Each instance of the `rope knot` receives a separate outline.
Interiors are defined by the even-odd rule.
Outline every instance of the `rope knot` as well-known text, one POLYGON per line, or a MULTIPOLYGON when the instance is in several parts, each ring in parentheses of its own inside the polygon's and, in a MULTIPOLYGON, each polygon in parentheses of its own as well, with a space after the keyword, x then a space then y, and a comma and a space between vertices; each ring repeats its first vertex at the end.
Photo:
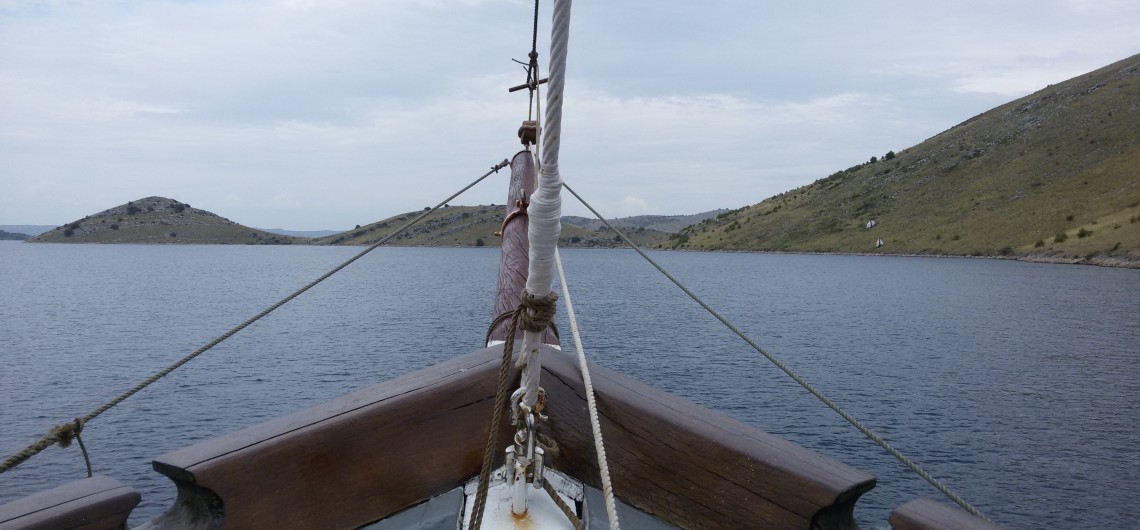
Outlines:
POLYGON ((556 311, 556 303, 558 296, 554 291, 543 297, 535 297, 524 290, 520 297, 520 306, 525 309, 518 315, 518 326, 525 331, 540 332, 549 327, 556 311))
POLYGON ((54 437, 61 448, 67 448, 76 437, 80 435, 84 425, 83 419, 77 417, 74 421, 58 425, 52 428, 51 433, 54 437))

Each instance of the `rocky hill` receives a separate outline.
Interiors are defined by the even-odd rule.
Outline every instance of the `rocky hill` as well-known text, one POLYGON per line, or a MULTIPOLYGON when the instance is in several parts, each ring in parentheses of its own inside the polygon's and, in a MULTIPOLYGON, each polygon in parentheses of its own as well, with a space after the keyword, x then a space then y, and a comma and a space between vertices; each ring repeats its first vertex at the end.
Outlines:
MULTIPOLYGON (((387 244, 395 246, 498 246, 502 242, 494 233, 500 229, 505 212, 505 205, 458 206, 442 208, 387 244)), ((408 212, 342 233, 312 240, 313 244, 348 245, 370 245, 423 212, 408 212)), ((604 227, 594 230, 579 227, 564 220, 559 244, 563 247, 578 248, 612 248, 624 246, 619 238, 604 227)), ((642 227, 634 227, 626 231, 627 235, 639 245, 656 246, 666 243, 669 237, 668 233, 642 227)))
POLYGON ((0 225, 0 231, 5 231, 11 233, 28 235, 29 237, 38 235, 55 228, 53 225, 0 225))
MULTIPOLYGON (((647 229, 670 234, 678 232, 687 227, 728 211, 728 209, 720 209, 712 211, 688 215, 648 215, 634 216, 622 218, 610 219, 609 222, 622 231, 642 229, 647 229)), ((587 230, 596 231, 600 230, 605 226, 603 222, 597 219, 577 216, 564 216, 562 219, 563 223, 579 227, 587 230)))
POLYGON ((751 206, 721 214, 685 229, 666 245, 673 248, 1003 256, 1032 260, 1101 263, 1140 262, 1140 59, 1138 55, 1045 89, 974 117, 913 147, 890 152, 751 206))
POLYGON ((307 242, 309 238, 303 238, 274 234, 244 226, 205 210, 197 209, 176 200, 160 197, 146 197, 71 222, 27 240, 31 242, 69 243, 154 243, 177 244, 290 244, 307 242))
POLYGON ((30 236, 26 234, 20 233, 14 233, 0 230, 0 240, 27 240, 30 236))

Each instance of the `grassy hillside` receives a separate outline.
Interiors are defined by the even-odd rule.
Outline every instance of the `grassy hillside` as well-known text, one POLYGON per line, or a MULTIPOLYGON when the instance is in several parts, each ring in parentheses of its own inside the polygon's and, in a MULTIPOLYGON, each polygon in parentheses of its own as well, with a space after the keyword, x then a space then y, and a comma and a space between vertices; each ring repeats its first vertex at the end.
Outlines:
POLYGON ((689 227, 665 245, 674 248, 1019 256, 1028 259, 1111 262, 1115 260, 1140 261, 1140 54, 990 110, 917 145, 843 170, 804 186, 689 227))
POLYGON ((300 238, 269 233, 244 226, 207 211, 194 208, 178 201, 161 197, 147 197, 94 214, 64 225, 27 240, 31 242, 69 243, 156 243, 179 244, 290 244, 307 242, 309 238, 300 238))
MULTIPOLYGON (((644 215, 613 219, 608 220, 622 232, 642 228, 667 233, 676 233, 687 227, 728 211, 726 208, 703 213, 687 215, 644 215)), ((562 220, 564 225, 571 225, 588 230, 594 231, 601 230, 604 225, 599 219, 575 216, 564 216, 562 220)))
MULTIPOLYGON (((502 240, 493 234, 499 230, 505 213, 505 206, 482 206, 456 206, 439 209, 418 224, 388 243, 395 246, 499 246, 502 240)), ((423 212, 409 212, 342 233, 312 240, 312 244, 357 245, 369 245, 379 240, 423 212)), ((562 247, 606 248, 623 246, 620 240, 606 229, 590 230, 563 222, 560 243, 562 247)), ((670 237, 666 233, 644 228, 632 228, 627 234, 637 243, 652 246, 663 244, 670 237)))

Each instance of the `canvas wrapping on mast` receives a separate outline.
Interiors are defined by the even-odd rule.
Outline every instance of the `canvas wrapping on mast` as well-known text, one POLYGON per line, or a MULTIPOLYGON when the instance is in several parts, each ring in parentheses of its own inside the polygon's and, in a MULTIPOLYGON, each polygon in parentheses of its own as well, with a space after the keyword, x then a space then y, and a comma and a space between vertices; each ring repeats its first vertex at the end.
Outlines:
MULTIPOLYGON (((542 298, 550 295, 554 269, 555 252, 561 229, 561 196, 562 180, 558 168, 563 98, 571 0, 555 0, 554 8, 547 96, 542 133, 542 155, 537 186, 531 197, 528 209, 529 223, 529 265, 526 292, 535 297, 542 298)), ((524 331, 519 363, 523 367, 520 385, 522 406, 532 410, 538 399, 538 383, 541 367, 538 352, 541 341, 541 332, 524 331)))

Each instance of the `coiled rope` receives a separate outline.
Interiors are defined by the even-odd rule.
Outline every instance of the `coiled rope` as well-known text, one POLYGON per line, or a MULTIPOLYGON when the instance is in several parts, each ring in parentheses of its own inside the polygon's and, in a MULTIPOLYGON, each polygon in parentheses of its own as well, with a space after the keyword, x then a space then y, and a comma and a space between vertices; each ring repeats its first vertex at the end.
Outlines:
POLYGON ((0 474, 17 466, 54 444, 59 443, 61 447, 67 447, 73 437, 77 437, 84 425, 116 405, 247 327, 307 291, 403 232, 454 199, 492 174, 509 165, 505 159, 475 180, 447 198, 362 251, 313 281, 171 365, 154 374, 125 392, 102 405, 86 415, 71 422, 55 426, 43 437, 0 463, 0 474))
POLYGON ((573 195, 601 221, 627 244, 687 295, 739 337, 818 399, 895 458, 969 513, 985 520, 990 520, 954 492, 896 449, 879 435, 871 430, 778 359, 755 342, 690 290, 649 256, 623 233, 614 226, 570 187, 563 182, 563 187, 573 195))
POLYGON ((555 261, 571 330, 584 383, 589 415, 599 469, 610 527, 613 530, 619 530, 620 528, 605 448, 602 435, 594 390, 584 351, 578 326, 560 256, 556 249, 555 261))

